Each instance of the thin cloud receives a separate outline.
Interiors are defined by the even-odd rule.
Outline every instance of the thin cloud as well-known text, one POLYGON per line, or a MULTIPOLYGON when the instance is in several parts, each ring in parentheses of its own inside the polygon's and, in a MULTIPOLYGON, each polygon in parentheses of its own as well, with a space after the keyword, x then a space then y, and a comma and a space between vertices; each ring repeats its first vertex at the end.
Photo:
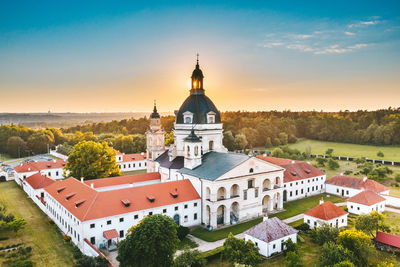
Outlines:
POLYGON ((344 31, 345 35, 351 36, 354 36, 355 34, 356 33, 346 31, 345 33, 344 31))
POLYGON ((376 20, 371 20, 367 21, 360 21, 356 23, 352 24, 349 24, 348 27, 351 28, 367 26, 375 25, 381 22, 382 21, 376 20))
POLYGON ((267 48, 271 48, 284 45, 284 43, 280 42, 270 42, 272 43, 267 43, 263 44, 263 47, 267 48))

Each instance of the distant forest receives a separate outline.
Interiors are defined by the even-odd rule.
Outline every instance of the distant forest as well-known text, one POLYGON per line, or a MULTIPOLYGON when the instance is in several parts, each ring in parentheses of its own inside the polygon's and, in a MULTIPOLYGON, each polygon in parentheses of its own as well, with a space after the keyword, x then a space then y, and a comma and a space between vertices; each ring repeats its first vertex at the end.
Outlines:
MULTIPOLYGON (((224 125, 224 144, 230 150, 260 147, 269 147, 283 145, 294 142, 299 138, 305 138, 317 140, 376 145, 400 145, 400 108, 390 108, 374 111, 367 111, 361 110, 353 112, 348 111, 332 112, 319 112, 315 111, 297 112, 287 111, 245 112, 222 112, 222 121, 224 125)), ((50 128, 35 130, 15 125, 6 125, 0 126, 0 153, 7 153, 13 156, 23 156, 30 153, 45 153, 49 147, 60 145, 61 152, 68 154, 74 144, 84 140, 102 141, 111 142, 117 150, 127 153, 141 152, 145 150, 145 133, 149 125, 148 117, 137 118, 101 122, 58 129, 50 128)), ((174 121, 174 116, 163 116, 161 120, 163 128, 167 131, 166 144, 173 143, 172 132, 174 121)))

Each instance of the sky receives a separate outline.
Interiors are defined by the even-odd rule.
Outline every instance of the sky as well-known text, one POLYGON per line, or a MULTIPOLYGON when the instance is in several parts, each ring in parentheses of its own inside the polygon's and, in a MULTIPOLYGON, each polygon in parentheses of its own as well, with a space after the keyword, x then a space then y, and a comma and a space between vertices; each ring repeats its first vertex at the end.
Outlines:
POLYGON ((232 110, 322 110, 329 111, 366 109, 370 110, 400 106, 400 1, 161 1, 11 1, 2 1, 0 12, 0 112, 108 112, 151 111, 154 99, 160 111, 173 111, 178 109, 189 93, 190 77, 195 65, 196 53, 199 53, 200 66, 204 74, 204 86, 207 94, 221 111, 232 110))

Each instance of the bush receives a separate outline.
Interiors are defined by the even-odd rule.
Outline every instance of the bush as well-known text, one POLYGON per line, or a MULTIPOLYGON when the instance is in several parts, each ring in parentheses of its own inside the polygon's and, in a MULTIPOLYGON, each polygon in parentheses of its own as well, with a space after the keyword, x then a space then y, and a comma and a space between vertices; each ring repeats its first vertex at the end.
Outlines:
POLYGON ((325 243, 330 242, 335 242, 339 234, 339 230, 338 229, 334 227, 330 227, 329 225, 325 224, 322 225, 322 226, 318 228, 314 228, 311 233, 312 238, 317 244, 322 245, 325 243))
POLYGON ((71 241, 71 237, 67 235, 64 235, 63 238, 64 242, 68 242, 67 243, 71 241))
POLYGON ((180 225, 177 229, 177 235, 178 237, 181 241, 189 234, 190 230, 188 227, 185 227, 180 225))
POLYGON ((380 150, 377 154, 378 157, 384 157, 384 153, 381 151, 380 150))
POLYGON ((294 228, 300 231, 306 231, 310 230, 310 226, 306 223, 303 223, 294 228))
POLYGON ((205 252, 202 254, 203 258, 208 259, 206 260, 210 261, 221 258, 221 254, 224 248, 222 246, 215 249, 205 252))
POLYGON ((335 169, 339 168, 339 164, 337 160, 335 160, 332 158, 330 158, 327 163, 328 164, 328 168, 331 170, 335 170, 335 169))
POLYGON ((396 182, 400 182, 400 173, 397 173, 394 175, 395 179, 396 182))
POLYGON ((353 173, 354 172, 350 170, 346 170, 344 173, 344 175, 349 175, 353 173))

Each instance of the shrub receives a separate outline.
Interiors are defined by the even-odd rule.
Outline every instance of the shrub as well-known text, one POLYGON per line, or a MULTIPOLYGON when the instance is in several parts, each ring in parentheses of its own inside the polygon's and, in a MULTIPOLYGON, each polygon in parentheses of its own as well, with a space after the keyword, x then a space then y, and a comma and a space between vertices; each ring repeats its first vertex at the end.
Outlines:
POLYGON ((400 182, 400 173, 397 173, 394 175, 395 179, 396 182, 400 182))
POLYGON ((307 223, 303 223, 294 228, 300 231, 306 231, 310 230, 310 228, 308 224, 307 223))
POLYGON ((190 230, 188 227, 185 227, 180 225, 177 229, 177 235, 178 237, 181 241, 189 234, 190 230))
POLYGON ((346 170, 345 172, 344 170, 344 175, 349 175, 353 173, 354 172, 350 170, 346 170))
POLYGON ((54 222, 51 218, 47 218, 47 219, 49 223, 50 224, 54 224, 54 222))
POLYGON ((384 153, 381 151, 380 150, 377 154, 378 157, 384 157, 384 153))
POLYGON ((71 237, 67 235, 64 235, 63 238, 64 242, 68 242, 67 243, 71 241, 71 237))

